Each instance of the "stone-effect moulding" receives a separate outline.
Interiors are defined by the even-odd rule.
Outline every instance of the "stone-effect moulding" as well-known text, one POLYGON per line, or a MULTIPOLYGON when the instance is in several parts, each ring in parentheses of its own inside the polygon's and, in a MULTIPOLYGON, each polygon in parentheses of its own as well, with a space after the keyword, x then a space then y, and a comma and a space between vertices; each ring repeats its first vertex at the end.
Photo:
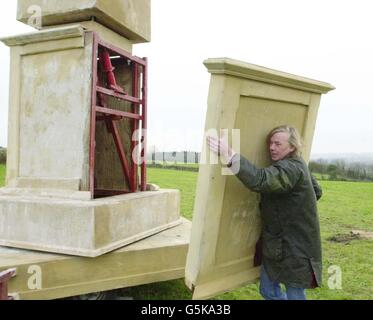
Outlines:
MULTIPOLYGON (((227 58, 206 59, 205 64, 211 76, 205 131, 225 129, 231 134, 233 129, 240 130, 240 150, 235 149, 258 167, 265 167, 270 164, 266 142, 266 135, 276 126, 287 124, 297 128, 304 141, 303 157, 307 162, 310 153, 320 101, 322 94, 334 89, 330 84, 227 58)), ((186 268, 186 284, 193 291, 193 299, 205 299, 257 280, 260 273, 260 266, 254 266, 254 258, 256 251, 256 245, 261 233, 261 223, 259 206, 260 195, 249 190, 233 175, 222 174, 223 167, 219 165, 201 164, 198 178, 193 216, 192 233, 186 268)), ((201 158, 208 159, 210 154, 205 142, 201 158)))
POLYGON ((76 200, 38 195, 13 192, 6 192, 6 188, 0 190, 0 245, 17 248, 89 257, 96 257, 180 224, 180 193, 176 190, 164 190, 149 192, 136 193, 94 200, 76 200))
MULTIPOLYGON (((92 106, 92 87, 94 54, 94 29, 103 36, 102 40, 110 43, 115 38, 125 46, 112 32, 94 23, 63 26, 1 39, 4 43, 11 47, 11 60, 7 170, 6 188, 0 190, 0 245, 35 250, 91 257, 96 257, 174 226, 180 223, 180 198, 178 190, 162 190, 151 192, 144 192, 91 200, 92 195, 89 189, 89 168, 90 130, 92 106)), ((96 157, 96 182, 99 186, 103 179, 109 180, 108 190, 124 190, 123 173, 112 137, 108 137, 106 126, 101 124, 101 131, 96 137, 96 151, 102 158, 96 157)), ((131 91, 132 81, 128 64, 118 63, 115 67, 118 83, 131 91)), ((126 147, 130 148, 130 139, 126 139, 128 121, 120 125, 119 130, 126 147)), ((114 104, 123 111, 129 106, 114 104)))
POLYGON ((17 276, 11 279, 9 283, 9 293, 16 293, 19 300, 47 300, 56 299, 135 286, 183 278, 185 273, 185 264, 190 236, 191 222, 182 218, 182 223, 177 226, 97 258, 87 258, 9 248, 0 247, 0 272, 12 268, 17 268, 17 276), (37 289, 29 285, 31 276, 29 270, 35 270, 35 265, 42 273, 42 287, 37 289))
POLYGON ((228 58, 212 58, 206 60, 204 63, 210 74, 219 74, 230 75, 236 77, 268 83, 274 84, 290 88, 300 89, 299 90, 317 93, 323 93, 323 94, 335 89, 335 87, 328 83, 315 80, 303 77, 280 71, 241 61, 228 58))
POLYGON ((17 20, 27 24, 32 14, 28 9, 40 7, 42 16, 42 24, 41 28, 51 26, 77 22, 88 21, 94 18, 96 21, 135 43, 149 42, 151 39, 151 0, 58 0, 18 0, 17 20))

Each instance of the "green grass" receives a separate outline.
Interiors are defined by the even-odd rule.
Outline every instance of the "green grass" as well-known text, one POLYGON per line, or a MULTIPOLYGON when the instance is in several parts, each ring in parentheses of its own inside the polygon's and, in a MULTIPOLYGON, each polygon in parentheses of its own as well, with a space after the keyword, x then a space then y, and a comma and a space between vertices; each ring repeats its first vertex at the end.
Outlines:
POLYGON ((0 186, 1 188, 4 184, 5 180, 5 165, 0 164, 0 186))
MULTIPOLYGON (((155 164, 165 166, 165 167, 169 166, 173 166, 188 167, 199 168, 199 164, 193 163, 175 162, 170 162, 156 161, 155 164)), ((152 161, 149 161, 148 164, 149 165, 151 166, 153 164, 152 161)))
POLYGON ((355 240, 348 242, 331 242, 326 239, 339 234, 348 234, 353 230, 373 231, 373 183, 357 182, 340 182, 320 181, 324 194, 319 203, 319 210, 323 249, 324 277, 324 287, 313 291, 309 291, 309 297, 315 299, 373 299, 373 240, 355 240), (327 287, 328 274, 327 269, 332 265, 336 265, 341 267, 342 271, 342 290, 329 290, 327 287))
POLYGON ((329 175, 325 174, 324 175, 317 173, 312 173, 312 174, 316 179, 321 180, 327 180, 329 179, 329 175))
POLYGON ((193 207, 195 196, 195 191, 196 187, 197 177, 198 176, 196 172, 182 171, 170 170, 154 168, 148 168, 148 179, 150 183, 156 184, 165 189, 176 189, 180 190, 181 194, 181 212, 183 216, 190 220, 192 219, 193 207))
MULTIPOLYGON (((331 242, 327 239, 334 235, 341 234, 347 234, 354 229, 369 231, 373 231, 373 183, 319 181, 325 194, 319 203, 319 211, 323 251, 323 259, 324 267, 323 276, 324 280, 323 287, 313 290, 307 290, 308 299, 314 300, 373 299, 373 240, 354 240, 348 243, 331 242), (339 266, 342 271, 342 290, 332 290, 328 288, 328 280, 331 274, 327 274, 330 266, 339 266)), ((190 219, 192 215, 195 189, 198 173, 158 169, 149 169, 149 180, 163 187, 180 189, 182 194, 181 205, 182 214, 190 219)), ((165 282, 141 286, 122 290, 125 295, 138 299, 191 299, 191 294, 185 287, 183 280, 165 282)), ((262 299, 258 291, 258 284, 252 284, 222 295, 215 297, 215 299, 238 300, 262 299)))
MULTIPOLYGON (((369 300, 373 299, 373 240, 353 240, 349 242, 332 242, 327 239, 338 234, 347 234, 352 230, 373 231, 373 183, 321 181, 320 183, 325 194, 319 203, 319 212, 323 247, 324 279, 324 284, 322 288, 306 291, 309 299, 335 300, 352 299, 363 299, 369 300), (342 290, 329 290, 328 285, 328 270, 329 266, 339 266, 342 271, 342 290)), ((181 211, 184 217, 191 219, 192 215, 198 172, 193 172, 148 168, 149 182, 157 184, 163 188, 179 189, 181 193, 181 211)), ((161 299, 191 299, 191 294, 184 284, 183 278, 178 280, 158 283, 135 287, 122 290, 122 295, 144 300, 161 299)), ((241 300, 261 299, 258 290, 258 284, 252 284, 219 296, 214 299, 241 300)), ((0 164, 0 186, 4 184, 5 167, 0 164)))

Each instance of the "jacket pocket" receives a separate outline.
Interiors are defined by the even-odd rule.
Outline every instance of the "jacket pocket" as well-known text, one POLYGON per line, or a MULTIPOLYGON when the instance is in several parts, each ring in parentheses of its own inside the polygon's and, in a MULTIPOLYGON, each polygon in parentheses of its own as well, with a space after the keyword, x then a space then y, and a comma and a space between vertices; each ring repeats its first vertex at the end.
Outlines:
POLYGON ((282 239, 281 235, 274 235, 264 230, 263 235, 263 255, 267 258, 272 260, 279 261, 283 259, 283 254, 282 239))

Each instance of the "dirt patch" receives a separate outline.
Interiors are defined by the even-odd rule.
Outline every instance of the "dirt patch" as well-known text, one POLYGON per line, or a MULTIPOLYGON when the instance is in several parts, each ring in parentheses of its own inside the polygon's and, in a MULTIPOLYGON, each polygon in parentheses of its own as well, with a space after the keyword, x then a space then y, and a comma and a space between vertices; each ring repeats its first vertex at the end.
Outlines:
POLYGON ((353 230, 349 232, 351 233, 345 234, 338 234, 327 239, 328 240, 334 242, 343 243, 347 244, 354 240, 373 239, 373 232, 358 230, 353 230))
POLYGON ((356 230, 352 230, 351 233, 353 234, 360 235, 358 236, 362 239, 373 239, 373 232, 368 231, 356 230))

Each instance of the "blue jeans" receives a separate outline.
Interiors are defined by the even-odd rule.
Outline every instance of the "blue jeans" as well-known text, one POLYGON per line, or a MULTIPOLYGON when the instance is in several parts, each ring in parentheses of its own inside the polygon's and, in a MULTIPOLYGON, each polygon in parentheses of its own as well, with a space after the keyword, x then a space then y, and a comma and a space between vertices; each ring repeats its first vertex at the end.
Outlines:
POLYGON ((286 293, 282 292, 279 282, 275 282, 271 281, 263 265, 261 268, 260 285, 260 292, 265 300, 306 300, 305 289, 301 288, 295 288, 290 286, 286 286, 286 293))

